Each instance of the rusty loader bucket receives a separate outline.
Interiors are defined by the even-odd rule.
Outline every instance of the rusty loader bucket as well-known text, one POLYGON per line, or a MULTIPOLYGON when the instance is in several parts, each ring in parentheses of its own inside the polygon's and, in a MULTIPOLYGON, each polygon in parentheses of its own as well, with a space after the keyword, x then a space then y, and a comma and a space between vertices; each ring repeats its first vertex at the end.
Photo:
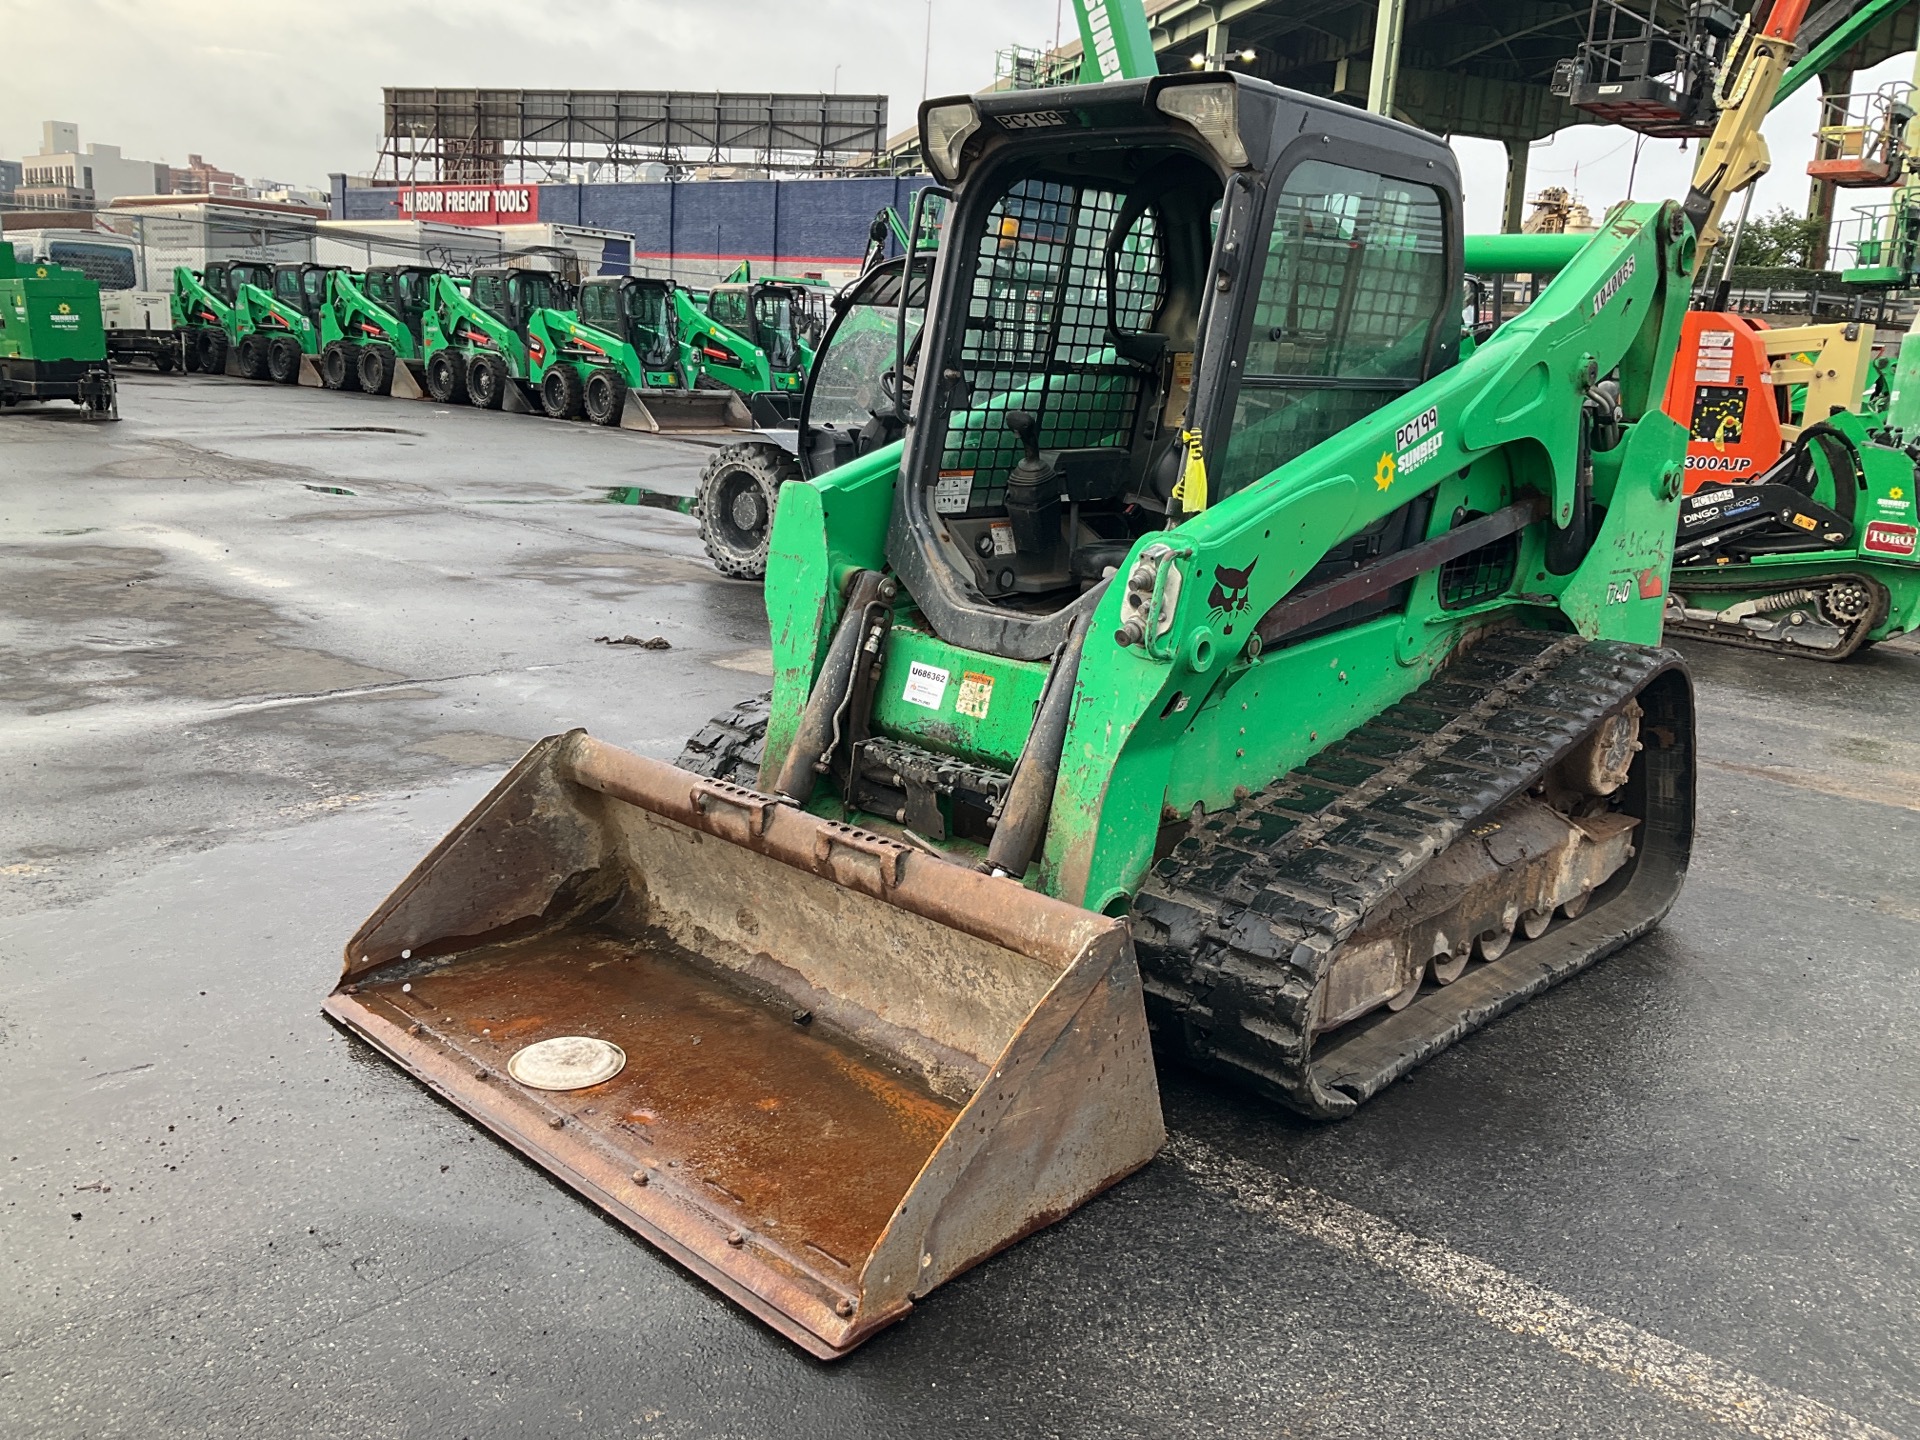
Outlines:
POLYGON ((748 408, 737 393, 729 389, 699 389, 680 391, 661 389, 627 391, 621 414, 620 427, 652 433, 671 433, 754 429, 754 421, 748 408))
POLYGON ((679 1262, 819 1357, 841 1356, 951 1276, 1067 1213, 1148 1161, 1164 1139, 1138 974, 1125 925, 737 786, 705 779, 573 733, 541 741, 417 868, 355 936, 326 1012, 679 1262))

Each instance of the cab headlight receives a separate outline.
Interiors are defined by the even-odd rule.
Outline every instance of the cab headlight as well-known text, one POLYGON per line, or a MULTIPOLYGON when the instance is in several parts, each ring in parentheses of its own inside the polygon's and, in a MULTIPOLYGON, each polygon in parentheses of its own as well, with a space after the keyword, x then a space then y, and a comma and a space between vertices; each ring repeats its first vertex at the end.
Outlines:
POLYGON ((971 99, 933 106, 925 112, 922 122, 922 146, 924 159, 943 183, 951 184, 957 178, 961 151, 967 139, 980 128, 981 119, 971 99))
POLYGON ((1249 165, 1249 159, 1240 135, 1237 110, 1238 86, 1229 81, 1169 86, 1159 92, 1156 103, 1161 112, 1190 124, 1230 168, 1239 169, 1249 165))

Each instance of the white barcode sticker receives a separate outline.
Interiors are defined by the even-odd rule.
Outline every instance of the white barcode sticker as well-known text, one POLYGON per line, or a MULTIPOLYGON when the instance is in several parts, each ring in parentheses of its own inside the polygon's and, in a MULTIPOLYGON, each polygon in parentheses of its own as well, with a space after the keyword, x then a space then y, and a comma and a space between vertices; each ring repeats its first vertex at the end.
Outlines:
POLYGON ((935 490, 934 507, 936 514, 962 514, 970 507, 974 470, 942 470, 939 475, 935 490))
POLYGON ((906 702, 933 710, 941 709, 950 671, 918 662, 910 662, 908 676, 903 692, 903 698, 906 702))

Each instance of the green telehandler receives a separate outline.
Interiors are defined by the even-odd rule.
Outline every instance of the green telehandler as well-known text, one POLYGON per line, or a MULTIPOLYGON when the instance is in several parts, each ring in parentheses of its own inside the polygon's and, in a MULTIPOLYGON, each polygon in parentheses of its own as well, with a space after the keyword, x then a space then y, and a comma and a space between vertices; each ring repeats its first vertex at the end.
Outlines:
POLYGON ((531 414, 533 407, 524 388, 529 382, 529 322, 538 311, 570 309, 572 287, 548 270, 511 267, 480 269, 464 280, 442 273, 433 278, 423 319, 424 355, 428 391, 438 403, 470 403, 480 408, 531 414))
POLYGON ((559 419, 586 418, 597 424, 655 432, 750 428, 753 421, 737 395, 729 389, 694 389, 684 347, 679 343, 674 288, 669 282, 636 276, 590 278, 578 288, 572 309, 540 309, 527 322, 528 377, 547 415, 559 419))
POLYGON ((248 380, 270 379, 287 385, 298 382, 303 357, 317 357, 320 347, 320 322, 334 274, 345 273, 343 267, 310 263, 274 264, 269 277, 236 280, 224 324, 236 374, 248 380))
POLYGON ((98 283, 81 271, 46 260, 20 260, 13 246, 0 239, 0 411, 23 404, 67 399, 80 406, 87 419, 118 419, 116 382, 108 351, 98 283))
POLYGON ((270 289, 274 282, 274 265, 264 261, 234 260, 210 262, 200 273, 185 267, 176 267, 170 305, 174 329, 182 332, 185 369, 208 374, 223 374, 227 370, 230 354, 229 325, 238 287, 245 284, 270 289))
POLYGON ((334 390, 355 390, 416 400, 424 396, 424 315, 439 271, 426 265, 375 266, 360 274, 345 270, 334 272, 320 316, 319 355, 303 364, 301 382, 334 390))

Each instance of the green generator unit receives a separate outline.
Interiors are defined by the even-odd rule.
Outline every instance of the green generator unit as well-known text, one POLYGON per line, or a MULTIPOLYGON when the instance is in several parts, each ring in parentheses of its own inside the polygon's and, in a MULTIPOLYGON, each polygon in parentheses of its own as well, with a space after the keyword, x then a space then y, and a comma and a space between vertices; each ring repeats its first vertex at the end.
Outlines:
POLYGON ((10 244, 0 244, 0 410, 24 403, 66 400, 78 404, 89 419, 118 419, 116 383, 107 351, 98 283, 78 270, 43 261, 21 262, 10 244))

